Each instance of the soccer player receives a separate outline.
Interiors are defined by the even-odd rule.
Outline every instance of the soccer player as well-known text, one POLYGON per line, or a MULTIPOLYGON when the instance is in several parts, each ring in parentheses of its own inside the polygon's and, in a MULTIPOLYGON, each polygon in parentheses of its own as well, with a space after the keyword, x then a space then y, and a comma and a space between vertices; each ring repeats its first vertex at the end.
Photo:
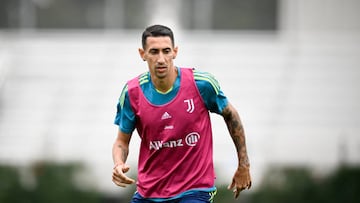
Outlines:
POLYGON ((142 46, 139 50, 140 57, 147 62, 148 71, 128 81, 122 91, 117 108, 115 123, 120 126, 112 150, 114 165, 112 179, 115 184, 122 187, 135 183, 135 180, 126 175, 130 168, 126 163, 132 133, 136 129, 141 139, 141 143, 138 164, 137 190, 132 198, 132 202, 186 202, 198 203, 213 202, 213 198, 216 193, 214 168, 213 163, 213 151, 212 130, 210 121, 209 112, 217 113, 223 117, 236 149, 238 160, 238 165, 228 189, 233 190, 236 199, 240 192, 251 187, 250 166, 247 153, 244 130, 238 112, 230 103, 221 90, 217 81, 211 74, 190 68, 183 68, 175 66, 173 62, 177 55, 178 49, 174 42, 174 36, 171 29, 162 25, 154 25, 147 28, 142 35, 142 46))

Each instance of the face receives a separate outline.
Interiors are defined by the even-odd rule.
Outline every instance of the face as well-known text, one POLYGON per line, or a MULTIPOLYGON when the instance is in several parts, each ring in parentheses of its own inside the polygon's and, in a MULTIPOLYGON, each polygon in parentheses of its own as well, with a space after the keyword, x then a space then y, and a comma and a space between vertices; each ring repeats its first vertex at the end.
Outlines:
POLYGON ((174 71, 173 59, 175 59, 177 54, 177 47, 173 47, 170 37, 166 36, 162 36, 158 37, 148 37, 146 41, 146 45, 145 49, 139 49, 140 56, 146 61, 147 61, 149 69, 151 76, 160 79, 166 78, 170 74, 174 71))

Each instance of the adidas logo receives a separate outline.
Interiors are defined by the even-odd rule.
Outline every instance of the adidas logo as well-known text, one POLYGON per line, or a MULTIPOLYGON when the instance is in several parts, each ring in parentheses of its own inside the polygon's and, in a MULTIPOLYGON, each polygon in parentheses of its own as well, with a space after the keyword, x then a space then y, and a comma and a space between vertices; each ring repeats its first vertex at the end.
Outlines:
POLYGON ((163 119, 161 120, 168 119, 172 118, 170 114, 167 112, 166 112, 162 115, 161 119, 163 119))

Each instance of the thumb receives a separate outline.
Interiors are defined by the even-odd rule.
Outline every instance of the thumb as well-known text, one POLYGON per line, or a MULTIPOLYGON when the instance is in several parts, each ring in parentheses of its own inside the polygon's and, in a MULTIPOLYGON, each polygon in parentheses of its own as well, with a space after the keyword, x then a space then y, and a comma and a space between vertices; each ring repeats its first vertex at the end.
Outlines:
POLYGON ((124 165, 122 168, 122 172, 125 173, 129 171, 130 169, 131 168, 127 165, 124 165))
POLYGON ((233 179, 232 183, 226 188, 230 190, 235 187, 235 183, 233 179))
POLYGON ((125 173, 129 171, 130 169, 130 167, 126 164, 116 164, 113 169, 118 173, 120 174, 121 173, 125 173))

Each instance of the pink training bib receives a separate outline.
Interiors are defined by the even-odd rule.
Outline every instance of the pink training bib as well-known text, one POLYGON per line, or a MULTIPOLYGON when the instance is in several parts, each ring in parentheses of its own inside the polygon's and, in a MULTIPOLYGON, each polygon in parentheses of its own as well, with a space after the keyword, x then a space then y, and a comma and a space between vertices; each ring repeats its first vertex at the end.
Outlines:
POLYGON ((138 77, 133 79, 128 82, 128 91, 131 105, 134 111, 136 118, 136 128, 141 138, 141 144, 139 157, 137 190, 143 197, 150 198, 169 198, 191 189, 208 188, 213 187, 215 176, 213 163, 212 133, 209 113, 196 86, 192 69, 184 68, 180 68, 181 73, 180 77, 180 88, 175 98, 168 103, 163 105, 155 105, 150 103, 145 97, 139 85, 138 77))

